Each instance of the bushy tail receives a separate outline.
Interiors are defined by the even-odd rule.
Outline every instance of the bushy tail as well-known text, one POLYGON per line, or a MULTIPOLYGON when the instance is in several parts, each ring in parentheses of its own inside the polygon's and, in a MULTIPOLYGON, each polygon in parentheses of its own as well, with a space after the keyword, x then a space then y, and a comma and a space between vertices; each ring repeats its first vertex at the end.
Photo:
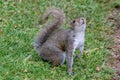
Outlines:
POLYGON ((37 51, 39 51, 39 50, 42 45, 48 38, 52 33, 53 32, 57 29, 63 24, 65 20, 65 16, 64 12, 59 9, 55 8, 52 8, 48 10, 47 11, 44 16, 42 22, 46 22, 51 14, 55 19, 51 22, 51 23, 46 25, 44 29, 40 32, 36 40, 35 39, 35 43, 34 46, 37 51))

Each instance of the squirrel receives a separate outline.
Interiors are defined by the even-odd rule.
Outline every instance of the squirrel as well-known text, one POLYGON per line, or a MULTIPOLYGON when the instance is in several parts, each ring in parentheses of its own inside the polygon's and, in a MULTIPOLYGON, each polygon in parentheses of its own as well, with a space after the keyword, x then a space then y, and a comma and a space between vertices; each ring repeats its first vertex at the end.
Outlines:
POLYGON ((47 25, 44 29, 40 32, 35 41, 34 46, 36 50, 42 59, 48 61, 48 62, 52 62, 52 65, 55 66, 62 65, 65 61, 66 60, 68 68, 68 74, 71 75, 72 73, 73 57, 73 55, 76 49, 79 49, 80 51, 80 53, 76 56, 79 58, 83 52, 85 39, 86 20, 86 19, 82 17, 75 19, 71 21, 70 20, 69 26, 70 24, 70 29, 59 29, 64 22, 65 20, 65 16, 64 12, 59 9, 53 8, 49 10, 48 10, 45 15, 43 19, 43 21, 44 23, 46 19, 47 20, 50 15, 54 15, 52 16, 55 18, 52 23, 52 24, 47 25))

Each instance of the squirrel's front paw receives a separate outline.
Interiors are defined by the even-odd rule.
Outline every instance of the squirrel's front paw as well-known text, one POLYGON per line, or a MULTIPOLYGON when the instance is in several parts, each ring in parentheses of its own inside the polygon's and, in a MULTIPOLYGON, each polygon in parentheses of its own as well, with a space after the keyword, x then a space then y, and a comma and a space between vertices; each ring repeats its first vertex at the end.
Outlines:
POLYGON ((72 73, 72 69, 69 69, 68 72, 69 76, 70 75, 74 74, 72 73))
POLYGON ((75 58, 80 58, 81 56, 81 54, 79 54, 75 56, 77 57, 75 58))

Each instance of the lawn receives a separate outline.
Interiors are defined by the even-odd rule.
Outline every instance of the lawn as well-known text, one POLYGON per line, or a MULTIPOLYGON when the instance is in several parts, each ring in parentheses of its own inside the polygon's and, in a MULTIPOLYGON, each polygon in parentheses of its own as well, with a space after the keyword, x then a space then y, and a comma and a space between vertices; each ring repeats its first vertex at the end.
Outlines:
MULTIPOLYGON (((105 66, 106 59, 106 55, 110 54, 110 52, 108 52, 107 48, 110 44, 109 42, 109 38, 107 35, 108 31, 109 33, 110 28, 106 23, 105 25, 107 14, 108 16, 109 11, 113 8, 115 4, 119 2, 119 0, 114 1, 104 0, 0 0, 0 80, 110 80, 110 78, 114 75, 114 71, 110 68, 105 66), (68 28, 67 24, 69 21, 81 16, 85 17, 87 21, 86 37, 85 48, 83 56, 79 59, 74 59, 74 63, 73 68, 74 74, 70 77, 67 73, 67 68, 66 64, 56 67, 52 68, 50 64, 46 62, 44 62, 38 57, 37 53, 33 48, 33 44, 35 37, 35 35, 40 31, 38 30, 42 29, 40 24, 40 26, 36 26, 36 24, 40 19, 43 14, 47 8, 52 7, 52 6, 57 7, 61 9, 65 12, 66 16, 66 24, 63 25, 63 28, 68 28)), ((77 55, 78 51, 76 51, 77 55)))

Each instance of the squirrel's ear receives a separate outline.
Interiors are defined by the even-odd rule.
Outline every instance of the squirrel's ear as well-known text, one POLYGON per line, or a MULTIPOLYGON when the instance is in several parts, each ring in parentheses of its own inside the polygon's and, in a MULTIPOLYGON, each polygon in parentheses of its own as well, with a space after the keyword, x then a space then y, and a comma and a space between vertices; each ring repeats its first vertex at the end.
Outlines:
POLYGON ((74 27, 74 25, 76 21, 77 20, 73 20, 68 23, 70 27, 74 27))
POLYGON ((74 25, 72 24, 74 23, 70 22, 68 24, 70 28, 74 25))

